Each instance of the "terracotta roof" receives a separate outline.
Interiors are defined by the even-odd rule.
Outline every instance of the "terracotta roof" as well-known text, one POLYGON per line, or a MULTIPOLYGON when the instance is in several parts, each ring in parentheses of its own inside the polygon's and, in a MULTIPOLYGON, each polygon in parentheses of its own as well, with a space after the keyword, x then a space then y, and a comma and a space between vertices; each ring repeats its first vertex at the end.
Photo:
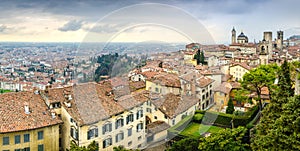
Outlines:
POLYGON ((129 86, 130 84, 130 90, 131 92, 134 91, 145 88, 145 86, 146 86, 144 81, 140 81, 136 82, 130 81, 129 86))
POLYGON ((34 129, 59 124, 63 122, 57 117, 55 118, 51 118, 51 114, 40 95, 36 94, 32 92, 17 92, 15 93, 6 93, 0 95, 0 102, 1 106, 0 107, 0 133, 12 132, 26 130, 34 129), (29 114, 25 114, 25 104, 28 104, 30 112, 29 114))
POLYGON ((223 73, 218 69, 216 70, 203 70, 199 72, 203 75, 222 75, 223 73))
POLYGON ((181 75, 180 78, 181 79, 185 80, 186 81, 190 81, 188 82, 194 81, 198 78, 200 78, 202 76, 198 71, 192 70, 190 71, 189 71, 186 73, 181 75))
POLYGON ((159 72, 153 71, 147 71, 140 73, 147 78, 151 78, 154 77, 154 76, 159 74, 159 72))
POLYGON ((198 103, 198 99, 196 97, 192 96, 181 96, 170 93, 159 97, 155 97, 151 99, 152 103, 158 108, 167 116, 170 118, 173 118, 179 114, 183 113, 185 111, 194 105, 195 105, 198 103))
POLYGON ((217 87, 213 90, 216 92, 221 92, 227 94, 229 94, 232 88, 233 87, 229 84, 231 83, 225 82, 222 83, 217 87))
POLYGON ((222 75, 222 82, 225 82, 231 79, 232 77, 232 75, 227 74, 223 74, 225 75, 222 75))
POLYGON ((69 87, 58 89, 49 89, 47 94, 49 98, 54 98, 59 100, 63 106, 67 111, 76 121, 80 125, 84 125, 93 123, 109 118, 109 117, 120 113, 126 110, 141 104, 142 103, 148 101, 149 96, 149 92, 145 90, 141 90, 132 92, 129 91, 129 86, 125 87, 115 90, 114 91, 110 80, 105 80, 97 84, 93 82, 75 85, 71 87, 69 87), (65 94, 73 96, 71 100, 68 100, 65 98, 65 94), (71 103, 71 106, 66 106, 65 102, 71 103), (123 92, 127 92, 121 95, 117 92, 123 92))
POLYGON ((184 54, 187 55, 194 55, 194 52, 192 51, 184 51, 184 54))
POLYGON ((206 65, 196 65, 195 68, 197 70, 203 70, 208 69, 208 66, 206 65))
POLYGON ((149 100, 149 91, 143 90, 142 91, 134 92, 129 95, 126 95, 121 97, 116 100, 118 104, 120 104, 123 108, 127 110, 132 108, 136 106, 138 106, 145 102, 149 100))
POLYGON ((180 88, 181 86, 179 78, 177 74, 167 73, 161 73, 148 80, 154 83, 159 83, 157 84, 164 85, 170 87, 175 87, 180 88))
POLYGON ((206 77, 202 76, 204 77, 202 77, 198 79, 197 78, 197 83, 199 87, 205 87, 212 83, 213 81, 214 83, 214 80, 210 78, 206 77))
POLYGON ((155 134, 168 129, 169 128, 171 127, 166 123, 163 121, 156 121, 154 122, 153 122, 147 125, 147 127, 148 133, 146 134, 150 135, 155 134))
POLYGON ((230 82, 230 83, 233 89, 234 88, 240 88, 241 86, 242 85, 238 82, 232 81, 234 82, 230 82))
POLYGON ((240 66, 248 70, 251 70, 252 67, 248 66, 246 63, 232 62, 234 63, 230 66, 240 66))

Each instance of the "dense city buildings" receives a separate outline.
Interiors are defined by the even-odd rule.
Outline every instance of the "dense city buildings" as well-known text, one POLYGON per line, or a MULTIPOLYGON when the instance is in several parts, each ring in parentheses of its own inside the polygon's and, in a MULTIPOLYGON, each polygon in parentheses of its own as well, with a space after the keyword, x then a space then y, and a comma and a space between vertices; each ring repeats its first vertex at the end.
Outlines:
MULTIPOLYGON (((136 67, 132 68, 127 72, 120 70, 117 76, 103 75, 99 82, 91 82, 95 77, 95 70, 101 66, 99 58, 86 54, 77 59, 72 47, 64 44, 61 48, 36 46, 1 48, 0 73, 0 88, 17 92, 11 92, 0 95, 1 106, 0 110, 1 116, 0 146, 2 150, 65 150, 69 149, 72 143, 81 146, 87 146, 93 142, 102 150, 112 150, 116 146, 122 146, 132 149, 143 149, 158 142, 171 140, 173 135, 168 131, 181 121, 194 115, 196 110, 225 112, 229 99, 234 98, 233 90, 237 90, 242 86, 237 82, 243 80, 243 76, 260 65, 273 63, 282 64, 283 60, 291 61, 299 61, 299 54, 300 44, 295 35, 287 40, 283 40, 283 31, 278 31, 276 40, 272 40, 272 32, 264 32, 262 40, 257 43, 251 42, 243 31, 236 38, 236 31, 234 27, 231 32, 231 45, 204 45, 197 43, 187 44, 185 49, 167 53, 160 53, 150 54, 143 64, 135 63, 136 67), (46 58, 38 54, 44 51, 50 52, 46 58), (12 52, 15 56, 11 58, 2 57, 12 52), (21 52, 28 54, 26 59, 21 52)), ((244 102, 234 101, 235 110, 242 112, 249 110, 253 105, 244 102)), ((261 95, 263 100, 269 100, 269 90, 264 88, 261 95)), ((299 79, 296 79, 295 92, 299 94, 299 79)), ((131 59, 128 55, 120 59, 125 62, 131 59)))

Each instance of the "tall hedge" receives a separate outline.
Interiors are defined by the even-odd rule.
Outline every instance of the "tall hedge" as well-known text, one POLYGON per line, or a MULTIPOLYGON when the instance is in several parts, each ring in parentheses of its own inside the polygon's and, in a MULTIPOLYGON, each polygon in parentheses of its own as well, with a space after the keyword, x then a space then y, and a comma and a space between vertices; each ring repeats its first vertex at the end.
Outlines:
MULTIPOLYGON (((259 111, 257 106, 255 106, 243 115, 237 115, 221 113, 217 112, 213 112, 207 111, 208 112, 202 111, 196 111, 196 114, 198 116, 197 114, 204 114, 202 121, 203 124, 212 124, 216 126, 227 127, 231 127, 231 120, 233 120, 234 127, 242 126, 246 126, 256 115, 258 112, 259 111)), ((197 119, 197 117, 194 117, 194 121, 198 123, 195 119, 197 119)))

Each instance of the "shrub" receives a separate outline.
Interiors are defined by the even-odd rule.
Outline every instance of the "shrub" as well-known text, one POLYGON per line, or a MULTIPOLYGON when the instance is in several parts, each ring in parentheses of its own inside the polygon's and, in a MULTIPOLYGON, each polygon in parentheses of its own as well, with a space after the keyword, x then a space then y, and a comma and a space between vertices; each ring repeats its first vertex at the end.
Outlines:
POLYGON ((193 121, 197 123, 201 123, 202 120, 204 115, 199 113, 198 113, 194 115, 193 120, 193 121))
POLYGON ((233 120, 234 127, 242 126, 246 126, 248 123, 252 121, 252 120, 256 115, 258 111, 258 107, 256 106, 243 115, 242 116, 222 113, 214 112, 206 112, 204 118, 203 116, 202 122, 205 124, 212 124, 218 126, 226 127, 230 127, 231 126, 231 122, 232 118, 233 120))

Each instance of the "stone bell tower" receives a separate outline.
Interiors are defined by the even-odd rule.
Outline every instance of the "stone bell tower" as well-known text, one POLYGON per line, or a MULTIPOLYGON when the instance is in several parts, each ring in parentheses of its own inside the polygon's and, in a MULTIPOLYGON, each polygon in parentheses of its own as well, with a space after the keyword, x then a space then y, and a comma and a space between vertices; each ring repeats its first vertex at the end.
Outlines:
POLYGON ((232 44, 236 43, 236 32, 234 26, 231 32, 232 34, 232 38, 231 36, 232 39, 231 40, 232 44))

